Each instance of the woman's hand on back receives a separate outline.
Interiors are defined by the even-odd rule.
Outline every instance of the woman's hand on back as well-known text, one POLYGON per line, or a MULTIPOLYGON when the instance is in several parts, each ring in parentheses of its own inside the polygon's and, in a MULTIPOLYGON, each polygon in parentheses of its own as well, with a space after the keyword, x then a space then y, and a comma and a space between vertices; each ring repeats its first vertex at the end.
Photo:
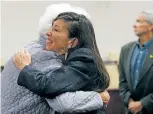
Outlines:
POLYGON ((14 53, 13 59, 14 63, 18 69, 22 70, 25 66, 30 64, 31 62, 31 57, 30 53, 26 50, 21 50, 23 51, 20 51, 15 54, 14 53))

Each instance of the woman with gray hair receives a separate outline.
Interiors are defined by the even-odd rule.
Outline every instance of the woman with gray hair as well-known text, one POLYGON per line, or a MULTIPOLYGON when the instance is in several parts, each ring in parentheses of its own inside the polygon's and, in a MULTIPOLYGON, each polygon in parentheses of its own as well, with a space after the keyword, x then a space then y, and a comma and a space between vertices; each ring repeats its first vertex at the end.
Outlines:
MULTIPOLYGON (((107 92, 103 92, 100 94, 96 92, 92 91, 88 92, 81 91, 71 92, 67 92, 62 94, 58 96, 53 99, 45 99, 31 92, 23 87, 21 87, 16 84, 18 75, 19 75, 20 71, 13 63, 12 58, 6 63, 6 64, 2 73, 2 113, 7 114, 13 113, 14 114, 22 113, 27 114, 35 113, 36 114, 51 114, 55 113, 55 111, 62 113, 81 113, 99 109, 103 107, 103 104, 107 104, 109 100, 109 96, 107 92), (102 100, 101 98, 103 98, 103 102, 102 100)), ((49 6, 46 11, 46 12, 40 20, 39 27, 40 40, 32 42, 31 43, 25 46, 25 48, 29 51, 32 56, 32 61, 31 66, 41 71, 46 73, 52 71, 52 72, 62 66, 62 62, 61 59, 57 58, 57 54, 55 52, 43 50, 45 46, 46 38, 44 34, 48 28, 52 19, 54 14, 56 15, 60 13, 60 12, 69 11, 84 13, 88 15, 83 9, 79 8, 73 7, 67 4, 56 4, 49 6), (64 10, 61 9, 62 6, 64 10), (60 10, 56 10, 60 8, 60 10)))

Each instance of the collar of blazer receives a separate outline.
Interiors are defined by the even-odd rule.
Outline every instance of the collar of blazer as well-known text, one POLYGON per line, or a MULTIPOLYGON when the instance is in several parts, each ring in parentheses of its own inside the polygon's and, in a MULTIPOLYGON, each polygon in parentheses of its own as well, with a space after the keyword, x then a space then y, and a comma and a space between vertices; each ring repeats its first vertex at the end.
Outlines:
POLYGON ((140 74, 139 82, 138 83, 142 80, 145 75, 152 65, 153 63, 153 43, 152 41, 151 45, 148 50, 148 55, 147 53, 146 59, 143 66, 141 71, 140 74))
MULTIPOLYGON (((139 80, 137 86, 138 86, 143 78, 144 76, 145 78, 145 75, 152 65, 153 63, 153 42, 152 42, 148 49, 148 53, 146 57, 146 61, 145 59, 144 64, 142 67, 142 71, 141 69, 140 74, 139 80)), ((128 53, 129 56, 128 56, 126 60, 127 62, 126 61, 127 67, 126 66, 127 70, 126 72, 128 73, 129 76, 130 74, 130 63, 133 50, 135 48, 136 44, 136 42, 133 42, 131 46, 130 44, 129 47, 131 47, 128 53)), ((126 77, 128 78, 128 82, 131 83, 129 85, 131 85, 132 82, 131 81, 131 76, 126 77)))
POLYGON ((137 42, 135 41, 128 44, 128 45, 126 45, 126 48, 125 48, 126 50, 124 52, 126 54, 126 56, 124 56, 125 57, 124 60, 125 60, 125 65, 127 66, 125 68, 126 77, 129 84, 129 86, 131 88, 131 90, 134 88, 132 87, 131 70, 130 70, 130 63, 131 63, 132 52, 133 52, 133 50, 135 47, 136 46, 137 42), (127 56, 128 55, 128 56, 127 56))

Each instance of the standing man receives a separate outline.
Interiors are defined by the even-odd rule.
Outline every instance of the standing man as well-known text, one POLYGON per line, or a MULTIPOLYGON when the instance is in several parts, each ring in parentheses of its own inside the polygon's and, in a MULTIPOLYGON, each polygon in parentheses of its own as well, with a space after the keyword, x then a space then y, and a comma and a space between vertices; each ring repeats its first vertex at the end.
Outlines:
POLYGON ((119 64, 120 80, 119 85, 120 91, 120 95, 126 107, 126 114, 153 114, 153 13, 148 11, 144 11, 139 14, 133 27, 134 27, 134 31, 135 33, 138 37, 138 41, 132 42, 129 43, 122 47, 121 51, 119 64))

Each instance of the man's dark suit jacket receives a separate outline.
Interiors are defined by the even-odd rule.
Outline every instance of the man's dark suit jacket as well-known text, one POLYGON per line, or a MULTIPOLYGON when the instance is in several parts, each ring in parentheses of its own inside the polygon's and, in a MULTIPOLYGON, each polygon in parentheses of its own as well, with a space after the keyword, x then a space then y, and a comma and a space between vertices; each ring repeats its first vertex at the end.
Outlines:
MULTIPOLYGON (((24 68, 20 73, 18 80, 18 84, 25 87, 31 91, 43 97, 52 98, 65 92, 71 92, 80 90, 87 91, 93 91, 96 89, 102 89, 104 83, 99 80, 100 76, 97 69, 95 62, 95 58, 91 50, 87 48, 81 48, 79 49, 73 50, 68 57, 65 63, 65 65, 60 68, 59 69, 49 73, 45 74, 33 68, 29 65, 24 67, 24 68)), ((95 111, 86 113, 89 114, 105 114, 105 112, 101 110, 102 111, 98 110, 95 111)))
POLYGON ((122 47, 120 57, 119 65, 120 79, 119 83, 120 91, 120 95, 126 107, 128 107, 129 98, 131 98, 136 101, 141 101, 143 105, 143 108, 141 114, 153 114, 153 58, 151 57, 153 54, 153 42, 149 48, 148 53, 148 54, 146 57, 146 59, 142 68, 140 72, 140 76, 135 90, 132 85, 131 78, 130 66, 132 53, 134 48, 135 48, 136 44, 136 42, 132 42, 122 47))

